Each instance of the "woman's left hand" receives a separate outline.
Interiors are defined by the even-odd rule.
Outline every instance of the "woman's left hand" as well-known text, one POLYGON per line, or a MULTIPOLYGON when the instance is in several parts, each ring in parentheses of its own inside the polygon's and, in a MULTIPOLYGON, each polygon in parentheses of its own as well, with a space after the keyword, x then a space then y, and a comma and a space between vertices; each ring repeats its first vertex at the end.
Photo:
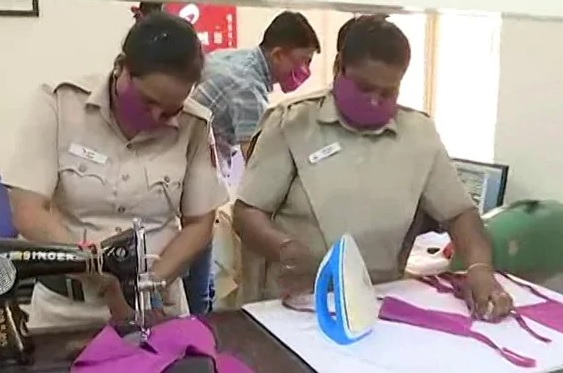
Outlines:
POLYGON ((478 318, 489 321, 499 321, 510 313, 513 308, 513 301, 511 296, 503 289, 494 276, 494 271, 489 267, 483 266, 481 267, 476 267, 468 271, 467 278, 466 301, 473 315, 478 318))

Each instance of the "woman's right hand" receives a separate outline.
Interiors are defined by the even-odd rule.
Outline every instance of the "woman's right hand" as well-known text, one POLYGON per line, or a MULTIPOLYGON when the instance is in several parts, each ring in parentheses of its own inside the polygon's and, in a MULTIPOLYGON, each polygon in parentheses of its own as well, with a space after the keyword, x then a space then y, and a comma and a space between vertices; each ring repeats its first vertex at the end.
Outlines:
MULTIPOLYGON (((118 281, 115 277, 106 275, 104 280, 107 286, 103 295, 105 302, 109 309, 112 321, 121 322, 131 321, 135 319, 135 312, 126 301, 118 281)), ((151 297, 151 310, 145 310, 145 322, 149 325, 155 325, 166 319, 166 315, 163 310, 166 303, 163 300, 160 293, 153 293, 153 297, 151 297)))
POLYGON ((289 240, 282 244, 280 250, 280 270, 278 280, 282 297, 293 297, 305 294, 309 294, 313 292, 317 272, 321 260, 315 257, 309 248, 296 240, 289 240))
POLYGON ((112 320, 120 322, 124 321, 133 320, 135 317, 135 312, 128 304, 122 291, 117 278, 107 275, 103 275, 100 280, 102 283, 102 296, 110 312, 112 320))

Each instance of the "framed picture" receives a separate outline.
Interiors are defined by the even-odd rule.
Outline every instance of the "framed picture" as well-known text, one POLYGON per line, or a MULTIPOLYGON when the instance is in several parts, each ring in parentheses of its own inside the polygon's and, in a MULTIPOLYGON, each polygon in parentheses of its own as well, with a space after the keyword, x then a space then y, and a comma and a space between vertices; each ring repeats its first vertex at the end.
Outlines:
POLYGON ((0 16, 28 17, 39 17, 39 0, 0 0, 0 16))

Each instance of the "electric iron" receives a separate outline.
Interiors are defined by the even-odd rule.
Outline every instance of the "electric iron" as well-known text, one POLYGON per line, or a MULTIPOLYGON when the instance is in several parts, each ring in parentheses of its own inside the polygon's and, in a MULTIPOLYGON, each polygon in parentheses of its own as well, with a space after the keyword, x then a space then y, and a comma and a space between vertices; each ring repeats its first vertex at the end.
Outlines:
POLYGON ((342 345, 350 344, 363 338, 371 332, 378 318, 377 305, 377 299, 363 258, 355 241, 351 235, 346 234, 336 241, 321 262, 315 282, 315 306, 318 322, 322 331, 333 341, 342 345), (330 290, 334 292, 334 302, 330 302, 331 297, 330 290), (334 303, 334 313, 332 308, 330 303, 334 303))

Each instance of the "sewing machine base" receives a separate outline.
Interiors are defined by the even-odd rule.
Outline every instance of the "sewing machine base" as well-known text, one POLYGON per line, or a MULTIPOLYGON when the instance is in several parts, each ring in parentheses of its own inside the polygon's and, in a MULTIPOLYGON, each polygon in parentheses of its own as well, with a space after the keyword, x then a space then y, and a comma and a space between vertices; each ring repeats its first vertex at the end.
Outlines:
MULTIPOLYGON (((210 358, 202 357, 190 357, 190 358, 179 361, 175 363, 163 373, 215 373, 213 362, 210 358)), ((0 367, 0 373, 68 373, 71 365, 70 363, 59 364, 54 364, 51 366, 16 366, 0 367)))

